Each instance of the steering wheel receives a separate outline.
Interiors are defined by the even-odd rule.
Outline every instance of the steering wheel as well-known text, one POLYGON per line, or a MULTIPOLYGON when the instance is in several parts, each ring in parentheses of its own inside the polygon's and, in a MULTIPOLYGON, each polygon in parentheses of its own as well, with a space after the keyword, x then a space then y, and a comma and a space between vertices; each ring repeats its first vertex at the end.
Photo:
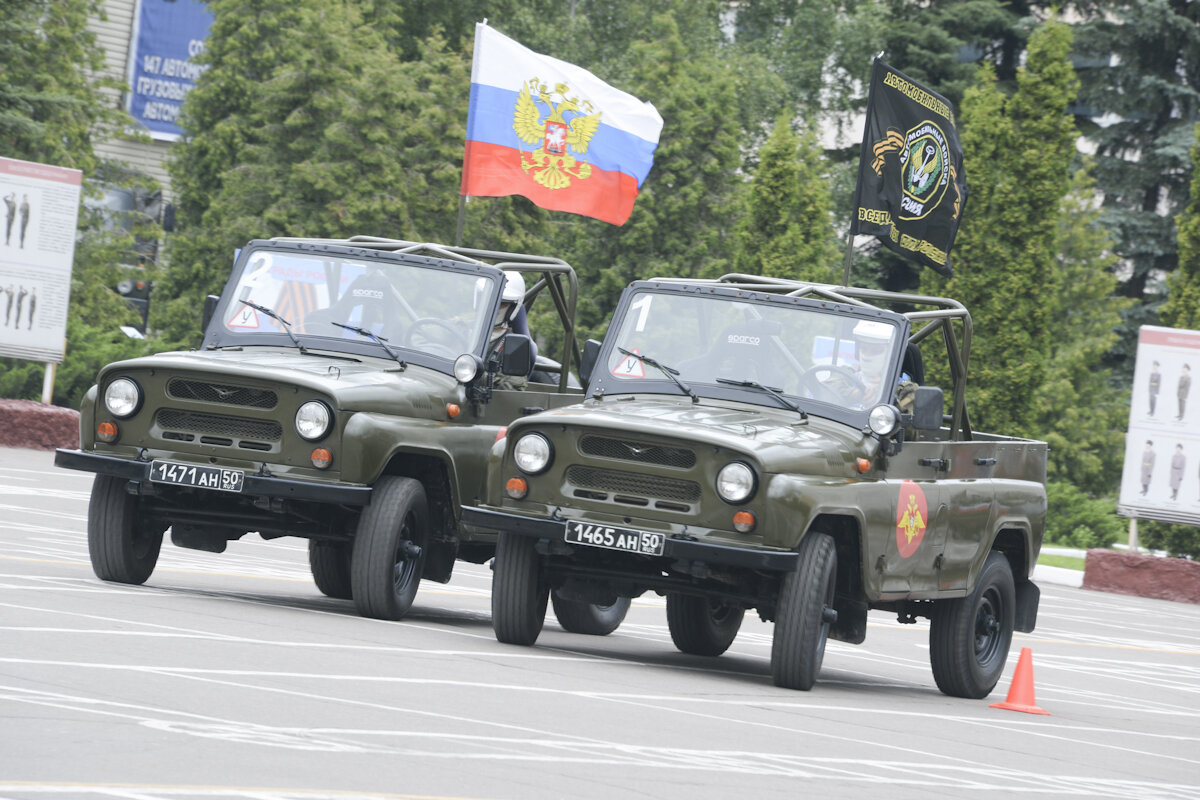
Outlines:
POLYGON ((804 372, 800 380, 801 391, 808 390, 814 398, 828 402, 843 403, 851 401, 856 402, 868 392, 867 388, 858 375, 852 369, 839 365, 816 365, 804 372), (832 383, 820 379, 821 373, 835 379, 832 383))
POLYGON ((464 337, 460 330, 450 323, 435 317, 423 317, 412 322, 405 335, 404 346, 410 349, 422 350, 453 359, 465 352, 464 337))

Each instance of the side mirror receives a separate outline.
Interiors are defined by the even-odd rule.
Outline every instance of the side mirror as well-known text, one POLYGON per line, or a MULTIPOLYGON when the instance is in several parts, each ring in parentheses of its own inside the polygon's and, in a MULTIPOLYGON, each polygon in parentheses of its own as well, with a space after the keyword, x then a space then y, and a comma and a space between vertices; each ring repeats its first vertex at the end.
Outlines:
POLYGON ((504 338, 501 353, 501 373, 505 375, 527 377, 532 370, 535 362, 535 358, 532 339, 528 336, 514 333, 507 333, 504 338))
POLYGON ((929 386, 918 386, 915 390, 912 417, 912 426, 919 430, 938 430, 942 427, 944 410, 944 394, 942 388, 929 386))
POLYGON ((579 369, 579 376, 584 386, 590 383, 590 378, 595 366, 601 347, 601 342, 593 339, 590 339, 585 342, 581 356, 581 361, 579 369))
POLYGON ((202 335, 206 332, 213 317, 220 299, 218 295, 208 295, 205 300, 203 310, 201 331, 202 335))

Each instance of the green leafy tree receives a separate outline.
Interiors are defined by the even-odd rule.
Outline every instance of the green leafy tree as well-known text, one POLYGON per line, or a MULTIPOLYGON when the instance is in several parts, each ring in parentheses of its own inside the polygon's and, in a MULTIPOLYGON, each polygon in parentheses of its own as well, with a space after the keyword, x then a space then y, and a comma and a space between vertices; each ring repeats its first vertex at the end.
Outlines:
POLYGON ((747 194, 747 209, 737 230, 734 270, 751 274, 828 282, 836 280, 837 251, 831 217, 832 203, 827 180, 824 175, 824 160, 811 127, 800 137, 794 132, 788 115, 782 115, 759 155, 758 167, 747 194))
POLYGON ((927 269, 922 281, 928 292, 956 297, 972 312, 974 324, 969 391, 974 424, 980 429, 1027 435, 1037 431, 1035 395, 1044 382, 1050 352, 1050 306, 1044 299, 1053 282, 1058 207, 1068 188, 1068 168, 1075 151, 1073 122, 1066 110, 1076 91, 1077 81, 1068 58, 1072 31, 1063 23, 1051 22, 1040 27, 1030 40, 1026 65, 1017 74, 1017 90, 1010 98, 1000 93, 991 67, 980 68, 980 84, 966 92, 961 119, 963 148, 972 192, 955 246, 954 278, 946 282, 927 269))
POLYGON ((1191 149, 1192 163, 1192 177, 1190 189, 1190 202, 1184 211, 1176 217, 1178 244, 1178 268, 1168 279, 1168 296, 1160 312, 1161 319, 1166 326, 1189 329, 1200 329, 1200 123, 1194 128, 1196 140, 1191 149))
POLYGON ((214 22, 206 55, 209 67, 185 103, 182 119, 187 136, 171 169, 181 195, 180 229, 174 240, 163 290, 172 299, 159 305, 158 323, 168 338, 180 342, 196 340, 204 294, 218 292, 228 275, 235 250, 251 239, 276 236, 340 237, 358 234, 453 241, 469 81, 469 63, 463 55, 450 52, 437 34, 418 44, 419 60, 400 62, 389 52, 385 37, 365 27, 353 4, 270 0, 213 0, 214 22))
MULTIPOLYGON (((96 0, 9 0, 0 16, 0 153, 8 157, 78 169, 83 173, 83 196, 99 198, 105 184, 130 187, 137 182, 133 176, 96 156, 94 143, 121 136, 130 118, 114 106, 111 93, 120 86, 102 77, 104 52, 87 26, 89 17, 102 17, 102 4, 96 0)), ((135 323, 137 317, 111 289, 125 273, 118 264, 129 261, 134 244, 133 232, 112 224, 112 218, 81 204, 73 264, 64 361, 57 370, 52 402, 76 407, 102 364, 144 352, 144 345, 123 335, 118 325, 135 323)), ((0 358, 0 396, 27 399, 41 398, 44 364, 0 358)), ((141 182, 142 189, 154 189, 150 182, 141 182)))

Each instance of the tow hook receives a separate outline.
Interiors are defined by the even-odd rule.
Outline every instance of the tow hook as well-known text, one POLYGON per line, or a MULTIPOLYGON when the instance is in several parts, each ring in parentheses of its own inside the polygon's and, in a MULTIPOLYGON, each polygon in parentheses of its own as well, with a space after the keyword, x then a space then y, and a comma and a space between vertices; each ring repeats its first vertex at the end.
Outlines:
POLYGON ((828 606, 824 606, 821 613, 821 620, 822 624, 835 624, 838 619, 838 613, 835 608, 828 606))

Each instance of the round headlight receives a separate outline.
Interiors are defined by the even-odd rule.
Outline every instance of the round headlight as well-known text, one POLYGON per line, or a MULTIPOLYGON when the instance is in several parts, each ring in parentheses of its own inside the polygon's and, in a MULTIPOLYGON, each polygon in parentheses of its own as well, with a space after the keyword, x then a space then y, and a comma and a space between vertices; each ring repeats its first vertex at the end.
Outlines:
POLYGON ((478 376, 482 370, 482 365, 480 359, 473 354, 468 353, 459 356, 455 361, 453 367, 453 371, 456 378, 460 383, 468 384, 474 381, 478 376))
POLYGON ((550 465, 552 454, 552 448, 550 443, 544 436, 535 433, 526 435, 517 441, 513 450, 514 461, 519 469, 528 474, 536 474, 545 470, 550 465))
POLYGON ((755 475, 753 471, 747 464, 740 462, 733 462, 724 466, 717 475, 716 484, 717 493, 725 501, 731 503, 741 503, 749 499, 755 491, 755 475))
POLYGON ((878 436, 885 437, 893 435, 900 426, 900 413, 896 407, 886 404, 881 404, 871 409, 868 421, 870 430, 878 436))
POLYGON ((318 401, 308 401, 299 408, 295 417, 295 427, 298 434, 306 440, 313 441, 323 438, 330 430, 332 419, 332 413, 325 403, 318 401))
POLYGON ((141 390, 137 383, 127 378, 118 378, 110 383, 106 389, 104 395, 105 405, 109 413, 119 418, 125 418, 131 416, 139 409, 142 399, 141 390))

